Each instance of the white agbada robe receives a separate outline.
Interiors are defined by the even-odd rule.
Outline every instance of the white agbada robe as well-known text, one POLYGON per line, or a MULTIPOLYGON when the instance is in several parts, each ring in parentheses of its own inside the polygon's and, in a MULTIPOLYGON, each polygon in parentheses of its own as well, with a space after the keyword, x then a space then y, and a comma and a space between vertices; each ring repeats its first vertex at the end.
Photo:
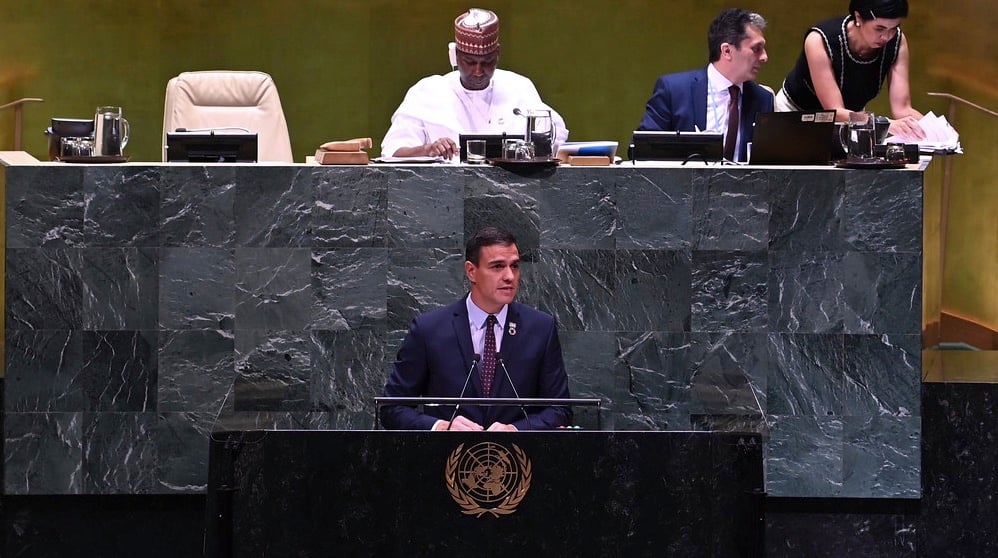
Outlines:
POLYGON ((489 86, 481 91, 468 91, 461 85, 459 71, 423 78, 409 89, 404 99, 392 117, 392 124, 382 142, 382 156, 391 157, 399 148, 425 145, 443 137, 450 137, 456 144, 461 133, 503 133, 524 135, 526 127, 526 118, 513 114, 513 109, 551 109, 556 128, 556 144, 563 144, 568 139, 568 131, 562 117, 542 101, 531 80, 514 72, 496 69, 489 86))

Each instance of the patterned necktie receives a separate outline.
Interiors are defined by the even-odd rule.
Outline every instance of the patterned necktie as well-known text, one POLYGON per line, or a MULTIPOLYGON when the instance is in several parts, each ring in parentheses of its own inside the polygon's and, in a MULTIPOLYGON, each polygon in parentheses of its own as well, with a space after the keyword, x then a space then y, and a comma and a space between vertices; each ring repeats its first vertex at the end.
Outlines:
POLYGON ((724 142, 724 158, 730 161, 735 161, 735 150, 739 125, 739 98, 740 90, 735 84, 729 87, 730 100, 728 110, 728 121, 727 130, 724 142))
POLYGON ((481 362, 481 378, 484 396, 488 397, 490 393, 492 384, 495 376, 497 360, 496 359, 496 343, 494 327, 497 323, 497 319, 495 315, 490 314, 486 321, 486 326, 484 346, 481 362))

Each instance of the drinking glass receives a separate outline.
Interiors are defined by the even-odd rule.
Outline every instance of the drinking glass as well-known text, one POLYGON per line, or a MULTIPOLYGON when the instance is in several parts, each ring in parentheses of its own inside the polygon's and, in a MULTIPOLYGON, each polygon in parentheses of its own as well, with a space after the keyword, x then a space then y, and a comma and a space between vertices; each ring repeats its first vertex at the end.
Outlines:
POLYGON ((484 164, 486 160, 486 140, 478 139, 473 139, 466 142, 466 160, 468 164, 484 164))

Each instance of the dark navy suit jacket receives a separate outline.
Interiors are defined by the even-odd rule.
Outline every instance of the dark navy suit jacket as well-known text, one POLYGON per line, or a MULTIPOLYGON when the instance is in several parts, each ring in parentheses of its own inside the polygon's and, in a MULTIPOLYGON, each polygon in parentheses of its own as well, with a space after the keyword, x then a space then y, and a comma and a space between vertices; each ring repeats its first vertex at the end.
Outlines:
MULTIPOLYGON (((646 106, 646 111, 637 130, 666 131, 690 131, 706 129, 706 113, 708 80, 706 66, 700 69, 679 73, 663 75, 656 82, 653 93, 646 106)), ((753 82, 744 82, 742 90, 740 121, 740 160, 745 161, 747 152, 746 144, 752 141, 755 117, 758 112, 773 112, 774 96, 766 89, 753 82)))
MULTIPOLYGON (((384 395, 391 397, 459 397, 475 355, 471 336, 466 302, 463 298, 456 302, 415 318, 397 354, 396 360, 385 386, 384 395)), ((553 316, 516 302, 508 304, 507 318, 501 343, 501 357, 520 397, 543 398, 569 398, 569 390, 555 320, 553 316)), ((487 428, 494 422, 513 424, 519 430, 550 429, 570 424, 572 413, 569 407, 526 408, 529 424, 522 407, 466 406, 459 407, 459 414, 487 428)), ((454 406, 417 408, 406 406, 387 406, 382 409, 381 417, 384 427, 392 429, 430 429, 437 419, 450 420, 454 406)), ((489 397, 512 398, 516 395, 499 364, 489 397)), ((484 397, 479 370, 476 368, 464 393, 464 397, 484 397)))

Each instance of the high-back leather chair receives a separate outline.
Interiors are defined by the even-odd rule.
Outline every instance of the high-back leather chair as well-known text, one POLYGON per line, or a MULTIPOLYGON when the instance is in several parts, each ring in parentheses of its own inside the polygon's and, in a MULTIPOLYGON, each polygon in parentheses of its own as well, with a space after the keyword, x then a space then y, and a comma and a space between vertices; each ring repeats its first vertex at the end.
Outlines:
POLYGON ((276 86, 271 76, 265 73, 252 71, 198 71, 181 73, 167 83, 165 100, 163 132, 163 161, 167 161, 166 146, 166 134, 179 128, 192 129, 213 129, 229 127, 243 128, 258 134, 258 160, 262 162, 293 162, 289 132, 276 86))

